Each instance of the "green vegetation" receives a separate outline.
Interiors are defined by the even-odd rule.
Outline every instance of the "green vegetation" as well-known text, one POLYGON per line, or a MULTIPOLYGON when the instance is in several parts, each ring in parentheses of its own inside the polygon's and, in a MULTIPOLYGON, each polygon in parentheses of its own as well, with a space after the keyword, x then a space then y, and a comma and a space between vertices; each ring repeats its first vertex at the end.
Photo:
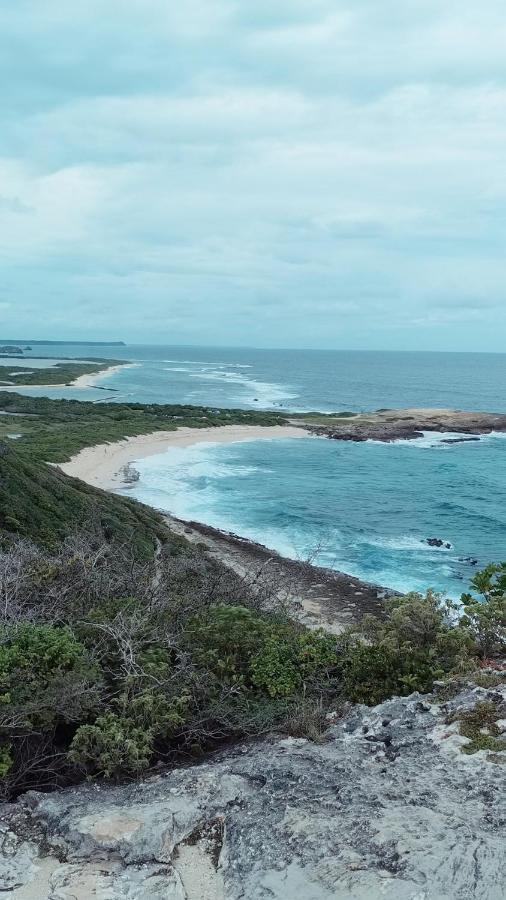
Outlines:
MULTIPOLYGON (((138 503, 94 489, 52 467, 87 445, 159 430, 238 423, 270 426, 285 421, 275 414, 183 406, 88 403, 25 397, 4 392, 0 396, 0 426, 24 434, 20 440, 0 444, 0 795, 8 797, 28 788, 49 788, 88 776, 133 777, 156 764, 200 754, 233 738, 276 730, 321 739, 327 713, 350 701, 375 704, 391 696, 431 690, 435 681, 458 679, 506 650, 506 564, 490 566, 475 575, 471 588, 482 596, 464 595, 462 609, 430 592, 388 599, 379 618, 370 617, 340 636, 309 630, 289 618, 279 600, 279 585, 259 590, 258 575, 239 577, 168 531, 161 516, 138 503)), ((474 748, 503 749, 492 713, 478 710, 479 721, 462 718, 461 727, 474 748)))
POLYGON ((38 368, 34 370, 30 368, 30 358, 24 358, 25 365, 21 366, 15 364, 5 365, 0 365, 0 385, 28 385, 32 386, 41 385, 68 385, 80 376, 98 374, 113 365, 121 365, 122 361, 96 359, 92 362, 79 362, 71 361, 59 362, 48 368, 38 368))
POLYGON ((110 542, 97 530, 70 536, 55 554, 48 554, 25 542, 14 543, 0 555, 1 622, 0 627, 0 763, 3 773, 3 791, 6 796, 30 785, 56 784, 78 779, 85 773, 115 777, 135 775, 158 760, 169 760, 177 754, 198 754, 229 737, 261 733, 297 718, 301 703, 311 704, 318 718, 322 697, 331 698, 338 693, 339 649, 337 639, 322 632, 309 632, 274 608, 273 597, 264 596, 261 602, 245 581, 186 547, 176 552, 168 545, 143 561, 127 546, 110 542))
POLYGON ((347 693, 354 702, 378 703, 392 695, 406 695, 416 690, 423 692, 430 691, 434 681, 445 677, 450 673, 461 673, 470 667, 474 648, 472 636, 466 628, 455 624, 455 604, 442 600, 430 590, 425 596, 415 593, 385 601, 385 617, 381 619, 370 616, 365 617, 358 631, 350 633, 348 655, 344 673, 347 693))
POLYGON ((457 713, 449 719, 450 723, 457 720, 460 724, 459 731, 461 735, 469 739, 469 743, 463 746, 462 752, 471 755, 481 750, 488 750, 494 753, 506 752, 506 738, 498 737, 501 733, 497 724, 500 719, 504 717, 506 710, 497 703, 492 701, 480 701, 472 709, 457 713))
MULTIPOLYGON (((0 773, 5 797, 24 789, 68 783, 84 776, 133 777, 159 762, 200 754, 233 737, 261 734, 274 729, 320 739, 326 711, 339 709, 345 701, 374 704, 393 695, 430 690, 435 680, 458 678, 475 669, 482 650, 467 615, 455 624, 453 606, 432 594, 398 597, 386 603, 382 619, 370 618, 341 636, 306 629, 290 619, 276 604, 276 587, 271 595, 253 590, 252 585, 186 545, 160 544, 158 552, 142 559, 132 547, 109 540, 97 529, 72 535, 52 555, 26 542, 15 542, 0 555, 0 773)), ((466 753, 482 748, 504 750, 496 724, 500 710, 461 719, 461 732, 472 739, 466 753)), ((487 619, 493 630, 494 611, 487 619)), ((491 599, 483 598, 489 612, 491 599)))
POLYGON ((116 497, 105 492, 96 490, 76 479, 69 478, 55 468, 33 460, 28 453, 19 453, 16 445, 0 444, 0 544, 8 542, 16 535, 28 538, 43 546, 54 549, 72 529, 92 521, 103 530, 107 538, 130 542, 143 555, 153 553, 158 539, 168 539, 168 532, 160 515, 153 510, 126 498, 116 497))
POLYGON ((157 431, 169 431, 181 426, 198 428, 234 424, 269 426, 286 423, 286 418, 274 413, 238 410, 221 410, 210 407, 126 403, 98 403, 73 400, 54 400, 38 397, 29 397, 0 390, 0 436, 9 432, 21 433, 23 437, 16 441, 16 451, 27 456, 32 460, 36 459, 47 462, 64 462, 81 449, 87 446, 157 431))
POLYGON ((462 598, 465 614, 461 621, 471 635, 481 657, 488 658, 504 650, 506 643, 506 563, 492 564, 476 574, 471 582, 472 589, 481 595, 481 601, 471 594, 464 594, 462 598))
POLYGON ((0 438, 4 437, 4 443, 0 443, 0 541, 13 534, 21 535, 49 547, 55 547, 72 528, 94 519, 105 529, 107 535, 121 541, 132 540, 139 549, 151 551, 158 537, 168 536, 162 519, 157 513, 138 504, 94 489, 75 479, 69 479, 47 463, 65 462, 75 453, 87 446, 152 432, 174 430, 179 426, 200 428, 228 424, 248 424, 268 426, 283 423, 284 419, 276 414, 175 405, 100 403, 29 397, 0 391, 0 438), (8 440, 7 434, 22 434, 18 440, 8 440))

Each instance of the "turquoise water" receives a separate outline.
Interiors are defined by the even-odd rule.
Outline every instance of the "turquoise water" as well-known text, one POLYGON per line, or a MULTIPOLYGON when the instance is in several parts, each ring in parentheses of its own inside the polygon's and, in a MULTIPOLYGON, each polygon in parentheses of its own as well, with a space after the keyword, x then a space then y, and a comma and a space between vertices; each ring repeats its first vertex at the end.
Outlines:
POLYGON ((131 492, 142 501, 180 516, 227 529, 259 541, 291 557, 305 559, 317 553, 316 562, 400 590, 422 590, 428 586, 459 596, 475 569, 464 558, 475 557, 481 564, 506 557, 506 436, 490 436, 477 443, 445 445, 433 437, 394 444, 332 442, 324 439, 264 440, 249 443, 198 445, 183 450, 174 449, 134 464, 142 476, 131 492), (453 545, 451 550, 430 548, 423 540, 437 535, 453 545))
MULTIPOLYGON (((138 462, 141 479, 129 492, 153 506, 250 537, 291 556, 305 559, 317 550, 317 562, 400 590, 433 588, 459 596, 475 569, 465 558, 476 558, 479 565, 506 558, 506 436, 488 436, 475 443, 446 445, 433 435, 414 442, 353 444, 313 438, 306 439, 195 446, 138 462), (437 536, 452 544, 451 550, 429 548, 423 540, 437 536)), ((231 407, 330 411, 419 406, 506 411, 506 354, 370 353, 299 351, 264 351, 244 349, 144 347, 92 348, 93 355, 127 359, 136 365, 98 382, 109 390, 33 389, 29 393, 142 402, 180 402, 231 407)), ((90 348, 58 348, 60 356, 90 356, 90 348)), ((45 355, 44 348, 37 347, 37 356, 45 355)))

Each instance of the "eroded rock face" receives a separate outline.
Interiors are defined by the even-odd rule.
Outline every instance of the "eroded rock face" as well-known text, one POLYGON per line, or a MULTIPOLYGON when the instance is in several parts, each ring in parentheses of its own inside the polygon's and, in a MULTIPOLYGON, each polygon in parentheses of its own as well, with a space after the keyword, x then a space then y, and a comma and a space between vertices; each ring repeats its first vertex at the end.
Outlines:
POLYGON ((103 785, 85 786, 48 795, 28 794, 17 804, 4 808, 1 823, 0 886, 12 900, 88 900, 117 900, 121 898, 191 900, 370 900, 504 900, 505 769, 484 750, 470 757, 461 753, 462 738, 456 725, 446 725, 448 712, 498 694, 471 687, 446 705, 417 695, 393 700, 374 708, 355 707, 344 720, 330 728, 327 742, 316 745, 302 739, 281 739, 249 744, 221 754, 211 762, 162 774, 143 783, 113 788, 103 785))

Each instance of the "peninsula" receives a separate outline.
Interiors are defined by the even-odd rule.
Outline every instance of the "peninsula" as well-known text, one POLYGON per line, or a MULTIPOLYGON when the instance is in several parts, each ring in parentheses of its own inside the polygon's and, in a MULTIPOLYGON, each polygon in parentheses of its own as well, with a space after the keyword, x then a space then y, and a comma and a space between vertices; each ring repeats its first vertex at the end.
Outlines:
POLYGON ((506 432, 506 414, 431 408, 409 408, 407 409, 380 409, 376 411, 359 413, 345 412, 332 415, 324 415, 317 413, 308 414, 291 420, 303 423, 311 433, 336 440, 360 442, 370 440, 389 442, 400 440, 413 440, 423 437, 425 432, 441 433, 448 436, 445 440, 449 443, 463 442, 467 440, 478 440, 480 435, 489 434, 493 432, 506 432))

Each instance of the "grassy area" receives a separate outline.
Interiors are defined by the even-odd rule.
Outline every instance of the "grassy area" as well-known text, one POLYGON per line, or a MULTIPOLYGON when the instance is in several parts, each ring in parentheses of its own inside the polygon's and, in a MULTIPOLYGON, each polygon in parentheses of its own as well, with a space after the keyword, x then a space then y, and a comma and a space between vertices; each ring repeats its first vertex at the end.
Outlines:
POLYGON ((12 433, 23 434, 15 443, 17 452, 30 458, 51 462, 64 462, 81 449, 87 446, 152 432, 174 430, 180 426, 196 428, 235 424, 270 426, 284 424, 287 419, 275 413, 257 411, 229 410, 183 405, 152 405, 115 403, 97 403, 73 400, 51 400, 47 398, 31 397, 0 391, 0 436, 12 433))
POLYGON ((142 556, 153 554, 157 539, 168 539, 168 533, 161 516, 153 510, 138 503, 93 489, 79 480, 70 478, 51 466, 29 458, 27 454, 19 453, 15 446, 0 443, 0 542, 6 544, 13 535, 28 538, 42 546, 54 548, 75 528, 92 522, 101 528, 109 538, 127 542, 142 556))
POLYGON ((16 384, 32 386, 43 385, 67 385, 82 375, 93 375, 98 374, 113 365, 120 365, 125 361, 105 360, 98 360, 91 362, 80 362, 70 361, 60 362, 49 368, 31 370, 28 359, 22 359, 27 364, 22 366, 14 364, 0 365, 0 385, 16 386, 16 384))
POLYGON ((151 432, 175 430, 179 426, 199 428, 229 424, 246 424, 270 426, 283 423, 284 419, 276 414, 237 410, 219 410, 207 407, 101 403, 31 397, 0 391, 0 439, 4 438, 4 444, 0 444, 0 537, 17 534, 30 538, 39 544, 54 547, 70 530, 94 517, 109 535, 118 540, 131 542, 143 553, 152 550, 162 530, 166 535, 161 517, 156 513, 134 502, 97 491, 77 480, 68 478, 48 464, 64 462, 84 447, 151 432), (9 434, 22 435, 15 440, 7 438, 9 434))

